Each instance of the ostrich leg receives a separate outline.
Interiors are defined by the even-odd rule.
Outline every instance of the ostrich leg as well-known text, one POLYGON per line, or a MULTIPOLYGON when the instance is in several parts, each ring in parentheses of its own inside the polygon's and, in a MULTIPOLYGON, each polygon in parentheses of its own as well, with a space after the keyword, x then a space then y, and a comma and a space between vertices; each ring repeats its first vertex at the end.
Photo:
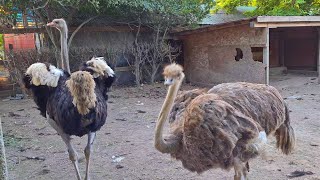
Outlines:
POLYGON ((248 171, 245 164, 241 162, 238 158, 235 158, 234 162, 234 166, 235 172, 234 180, 248 180, 247 175, 247 171, 248 171))
POLYGON ((88 134, 88 139, 87 146, 85 148, 84 152, 86 160, 86 171, 85 180, 90 180, 89 175, 90 160, 90 156, 92 149, 92 147, 96 134, 95 132, 91 132, 89 133, 88 134))
POLYGON ((70 135, 64 134, 65 133, 61 134, 60 134, 63 140, 66 144, 68 149, 69 157, 69 158, 72 162, 76 171, 77 176, 78 180, 81 180, 81 177, 79 172, 78 161, 78 157, 76 152, 73 147, 71 143, 71 140, 70 135))
MULTIPOLYGON (((49 118, 48 119, 48 121, 50 125, 54 128, 61 137, 62 139, 65 143, 67 147, 69 155, 69 158, 72 162, 76 171, 77 179, 80 180, 81 180, 81 178, 78 165, 78 159, 77 154, 71 143, 71 140, 70 135, 67 134, 62 131, 62 130, 56 123, 53 119, 49 118)), ((47 116, 48 118, 49 117, 48 113, 47 116)))

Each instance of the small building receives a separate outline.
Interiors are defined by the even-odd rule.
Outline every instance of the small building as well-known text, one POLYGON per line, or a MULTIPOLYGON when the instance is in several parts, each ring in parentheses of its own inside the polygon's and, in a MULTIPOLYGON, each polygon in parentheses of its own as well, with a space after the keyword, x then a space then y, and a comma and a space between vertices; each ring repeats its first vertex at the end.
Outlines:
POLYGON ((24 50, 35 49, 36 47, 35 34, 33 33, 28 33, 24 34, 3 34, 4 42, 5 42, 4 45, 5 45, 4 50, 8 51, 10 48, 14 48, 14 50, 19 50, 23 51, 24 50))
POLYGON ((231 82, 242 81, 258 83, 269 83, 269 74, 270 68, 285 70, 303 70, 319 72, 320 60, 319 50, 320 48, 320 16, 261 16, 250 18, 242 16, 235 17, 235 16, 217 14, 212 18, 204 22, 212 22, 195 29, 182 31, 173 33, 174 38, 183 41, 184 63, 187 81, 195 84, 210 85, 226 82, 231 82))

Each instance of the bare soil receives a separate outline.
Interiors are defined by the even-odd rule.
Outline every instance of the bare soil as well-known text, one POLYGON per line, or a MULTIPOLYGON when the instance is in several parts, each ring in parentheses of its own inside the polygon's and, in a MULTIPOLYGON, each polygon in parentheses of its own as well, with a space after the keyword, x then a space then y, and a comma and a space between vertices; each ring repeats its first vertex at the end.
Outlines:
MULTIPOLYGON (((140 88, 114 88, 109 97, 109 102, 107 123, 98 133, 94 145, 91 168, 91 180, 106 179, 124 180, 151 179, 195 179, 199 180, 216 179, 233 179, 233 170, 228 172, 217 169, 211 170, 199 175, 183 169, 180 162, 170 158, 168 154, 162 154, 156 151, 153 146, 153 134, 156 119, 165 96, 166 90, 162 84, 157 84, 153 86, 144 86, 140 88)), ((8 163, 10 179, 15 180, 31 179, 35 180, 64 179, 76 179, 75 173, 62 140, 39 113, 32 99, 0 101, 0 111, 6 144, 6 154, 8 163)), ((297 140, 296 148, 293 154, 286 156, 276 150, 274 138, 271 136, 265 158, 258 158, 251 161, 249 178, 260 180, 278 180, 288 179, 287 174, 297 170, 310 171, 309 175, 293 178, 299 180, 305 179, 320 180, 320 88, 314 75, 298 74, 285 75, 271 78, 271 84, 278 88, 288 103, 293 126, 296 132, 297 140)), ((78 152, 81 172, 84 177, 85 163, 83 151, 88 137, 74 137, 73 143, 78 152)), ((189 85, 184 85, 183 89, 196 88, 189 85)))

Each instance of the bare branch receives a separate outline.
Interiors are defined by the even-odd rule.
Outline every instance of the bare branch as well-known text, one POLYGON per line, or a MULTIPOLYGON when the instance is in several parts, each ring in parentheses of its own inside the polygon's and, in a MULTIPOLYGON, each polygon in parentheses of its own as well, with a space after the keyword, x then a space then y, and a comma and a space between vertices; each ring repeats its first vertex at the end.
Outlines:
POLYGON ((41 9, 46 7, 50 1, 51 0, 47 0, 45 4, 36 8, 34 6, 31 10, 35 11, 36 10, 41 9))
POLYGON ((72 34, 69 39, 68 44, 68 50, 70 48, 71 44, 72 41, 77 32, 81 29, 81 27, 85 26, 84 25, 97 17, 99 16, 95 16, 93 17, 92 17, 88 19, 79 25, 76 29, 72 34))
MULTIPOLYGON (((78 8, 74 8, 73 6, 73 8, 69 14, 67 18, 67 22, 70 22, 75 14, 78 12, 78 8)), ((78 7, 81 7, 86 1, 85 0, 81 0, 79 3, 78 7)))
MULTIPOLYGON (((46 26, 45 27, 45 28, 51 41, 56 49, 57 49, 57 45, 55 40, 54 37, 52 30, 46 26)), ((47 22, 46 23, 45 19, 38 10, 33 11, 35 12, 37 16, 41 19, 42 23, 46 24, 47 22)))

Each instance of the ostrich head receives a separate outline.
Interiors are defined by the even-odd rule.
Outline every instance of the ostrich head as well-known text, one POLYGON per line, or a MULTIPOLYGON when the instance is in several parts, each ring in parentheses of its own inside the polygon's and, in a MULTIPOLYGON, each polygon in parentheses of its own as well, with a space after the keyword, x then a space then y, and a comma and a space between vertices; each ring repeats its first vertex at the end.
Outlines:
POLYGON ((165 80, 164 84, 166 85, 170 85, 174 84, 182 79, 183 79, 184 74, 183 72, 183 68, 182 66, 175 63, 172 63, 164 68, 164 72, 163 73, 165 80))
POLYGON ((55 27, 56 28, 60 31, 61 31, 67 28, 67 25, 65 20, 63 19, 55 19, 51 22, 46 24, 48 25, 47 26, 51 27, 55 27))

